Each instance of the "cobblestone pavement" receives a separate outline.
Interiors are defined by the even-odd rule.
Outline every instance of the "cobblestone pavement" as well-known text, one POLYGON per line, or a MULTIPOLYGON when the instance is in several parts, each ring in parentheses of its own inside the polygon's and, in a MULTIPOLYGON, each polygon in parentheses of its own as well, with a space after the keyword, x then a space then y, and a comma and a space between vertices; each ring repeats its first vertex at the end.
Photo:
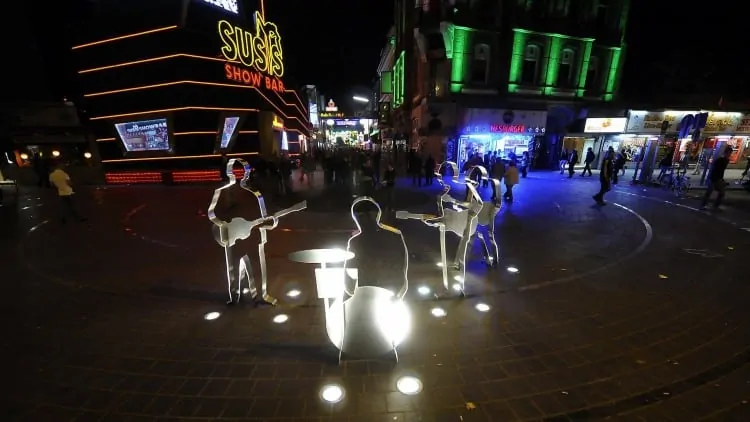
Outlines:
MULTIPOLYGON (((226 306, 221 249, 214 243, 205 213, 212 187, 116 187, 83 192, 81 205, 91 221, 62 227, 54 222, 54 197, 28 190, 16 205, 7 200, 1 209, 0 242, 2 248, 4 356, 12 378, 4 397, 5 420, 16 421, 544 421, 622 420, 627 421, 750 421, 750 317, 746 259, 750 247, 747 214, 730 207, 722 213, 697 212, 694 201, 624 185, 607 195, 610 206, 593 207, 596 180, 579 178, 571 180, 549 173, 533 173, 516 188, 516 202, 505 205, 496 222, 501 258, 499 269, 486 269, 474 247, 467 277, 467 298, 436 301, 419 297, 418 286, 439 287, 437 234, 419 223, 385 219, 403 230, 411 253, 408 303, 413 320, 411 336, 399 348, 399 359, 337 361, 337 350, 327 341, 322 303, 316 298, 312 266, 288 261, 289 252, 316 247, 344 246, 354 227, 346 210, 352 194, 341 188, 334 191, 308 190, 271 208, 308 198, 308 210, 284 218, 268 238, 269 291, 281 300, 277 307, 226 306), (411 397, 397 391, 396 380, 407 374, 420 378, 424 391, 411 397), (341 403, 327 404, 320 399, 322 386, 338 383, 346 393, 341 403), (430 310, 440 306, 447 315, 436 319, 430 310), (289 318, 284 324, 271 321, 281 313, 289 318), (203 319, 208 312, 220 312, 216 320, 203 319), (294 288, 300 296, 286 296, 294 288)), ((396 192, 396 207, 425 212, 432 208, 432 190, 403 186, 396 192)), ((231 215, 251 216, 250 203, 239 192, 231 215)), ((248 253, 257 252, 253 236, 238 247, 248 253)))

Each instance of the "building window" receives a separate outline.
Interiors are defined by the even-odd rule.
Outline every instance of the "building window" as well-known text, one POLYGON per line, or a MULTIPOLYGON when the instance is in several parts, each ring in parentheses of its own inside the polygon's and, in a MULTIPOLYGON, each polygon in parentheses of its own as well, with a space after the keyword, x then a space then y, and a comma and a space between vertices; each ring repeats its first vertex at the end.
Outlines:
POLYGON ((599 59, 596 57, 591 57, 589 63, 588 69, 586 77, 585 89, 590 92, 592 91, 596 91, 597 89, 599 78, 599 59))
POLYGON ((573 82, 574 67, 575 61, 575 52, 571 49, 564 49, 561 55, 559 68, 558 75, 558 86, 563 87, 568 87, 572 86, 573 82))
POLYGON ((521 78, 521 83, 529 85, 536 84, 538 79, 537 77, 538 73, 540 54, 540 49, 538 45, 530 44, 526 46, 524 54, 524 61, 521 78))
POLYGON ((474 83, 486 84, 489 73, 490 53, 490 47, 486 44, 477 44, 474 49, 474 57, 472 65, 472 76, 471 81, 474 83))

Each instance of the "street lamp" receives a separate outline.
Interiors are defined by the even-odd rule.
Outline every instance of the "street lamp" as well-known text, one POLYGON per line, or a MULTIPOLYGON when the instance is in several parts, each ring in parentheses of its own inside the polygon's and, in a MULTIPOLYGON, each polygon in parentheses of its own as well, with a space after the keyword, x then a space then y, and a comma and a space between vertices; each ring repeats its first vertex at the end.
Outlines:
POLYGON ((361 96, 354 96, 351 98, 355 101, 363 103, 369 103, 370 101, 369 99, 361 96))

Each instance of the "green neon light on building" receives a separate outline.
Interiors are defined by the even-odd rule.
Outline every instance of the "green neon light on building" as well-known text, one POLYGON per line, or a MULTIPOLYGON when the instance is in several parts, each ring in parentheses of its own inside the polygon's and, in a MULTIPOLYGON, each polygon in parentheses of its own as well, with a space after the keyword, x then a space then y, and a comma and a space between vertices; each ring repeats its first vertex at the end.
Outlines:
POLYGON ((469 77, 469 71, 468 67, 470 62, 469 58, 471 53, 470 42, 470 34, 475 30, 465 27, 453 26, 452 30, 453 34, 452 62, 451 65, 451 92, 459 93, 469 77))
POLYGON ((516 92, 521 80, 521 75, 523 67, 525 48, 528 36, 527 32, 514 29, 514 35, 509 75, 509 81, 508 92, 516 92))
POLYGON ((605 101, 611 101, 614 97, 617 85, 618 75, 619 77, 620 60, 622 52, 621 48, 615 47, 611 49, 612 53, 605 91, 605 101))
POLYGON ((405 88, 405 74, 404 69, 405 53, 403 50, 399 55, 399 56, 394 65, 393 70, 392 82, 393 86, 393 91, 394 95, 393 98, 394 106, 397 107, 403 104, 405 88))
POLYGON ((551 37, 548 58, 545 64, 544 63, 546 76, 544 83, 545 84, 544 91, 545 94, 552 94, 558 78, 559 69, 562 50, 562 38, 556 35, 551 37))

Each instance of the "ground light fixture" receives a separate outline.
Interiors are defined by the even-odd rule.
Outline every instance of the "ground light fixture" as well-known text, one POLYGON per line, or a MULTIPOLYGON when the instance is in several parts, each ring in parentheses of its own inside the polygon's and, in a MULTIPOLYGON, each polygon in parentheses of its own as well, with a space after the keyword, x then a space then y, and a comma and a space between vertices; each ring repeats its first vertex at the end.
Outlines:
POLYGON ((369 103, 370 100, 368 98, 360 96, 354 96, 351 98, 355 101, 363 103, 369 103))
POLYGON ((508 268, 507 266, 507 271, 511 273, 518 273, 519 271, 519 269, 513 266, 509 266, 508 268))
POLYGON ((288 315, 284 314, 279 314, 274 317, 272 321, 275 323, 280 324, 282 324, 288 321, 289 318, 288 315))
POLYGON ((441 308, 437 307, 436 307, 431 310, 431 314, 436 317, 439 318, 445 317, 447 314, 445 310, 441 308))
POLYGON ((398 379, 396 383, 397 390, 406 395, 415 395, 421 392, 423 387, 422 381, 415 377, 411 376, 405 376, 398 379))
POLYGON ((287 296, 291 298, 295 298, 301 295, 301 291, 297 289, 292 289, 287 292, 287 296))
POLYGON ((481 312, 487 312, 490 310, 490 306, 484 303, 479 303, 475 305, 475 309, 481 312))
POLYGON ((334 384, 325 385, 321 390, 320 396, 322 400, 328 403, 334 404, 340 402, 344 397, 344 389, 340 385, 334 384))
POLYGON ((214 320, 218 319, 221 315, 221 313, 219 312, 214 312, 216 311, 212 312, 209 312, 204 315, 204 319, 208 321, 214 320))
POLYGON ((418 289, 418 293, 423 296, 429 295, 431 293, 431 289, 429 287, 425 286, 420 286, 418 289))
POLYGON ((85 151, 84 156, 86 159, 90 159, 92 158, 92 154, 90 152, 86 152, 85 151))
POLYGON ((52 151, 52 156, 54 157, 58 157, 60 156, 60 152, 56 150, 52 151))
POLYGON ((22 160, 28 160, 29 158, 28 154, 24 153, 23 153, 19 155, 22 160))

